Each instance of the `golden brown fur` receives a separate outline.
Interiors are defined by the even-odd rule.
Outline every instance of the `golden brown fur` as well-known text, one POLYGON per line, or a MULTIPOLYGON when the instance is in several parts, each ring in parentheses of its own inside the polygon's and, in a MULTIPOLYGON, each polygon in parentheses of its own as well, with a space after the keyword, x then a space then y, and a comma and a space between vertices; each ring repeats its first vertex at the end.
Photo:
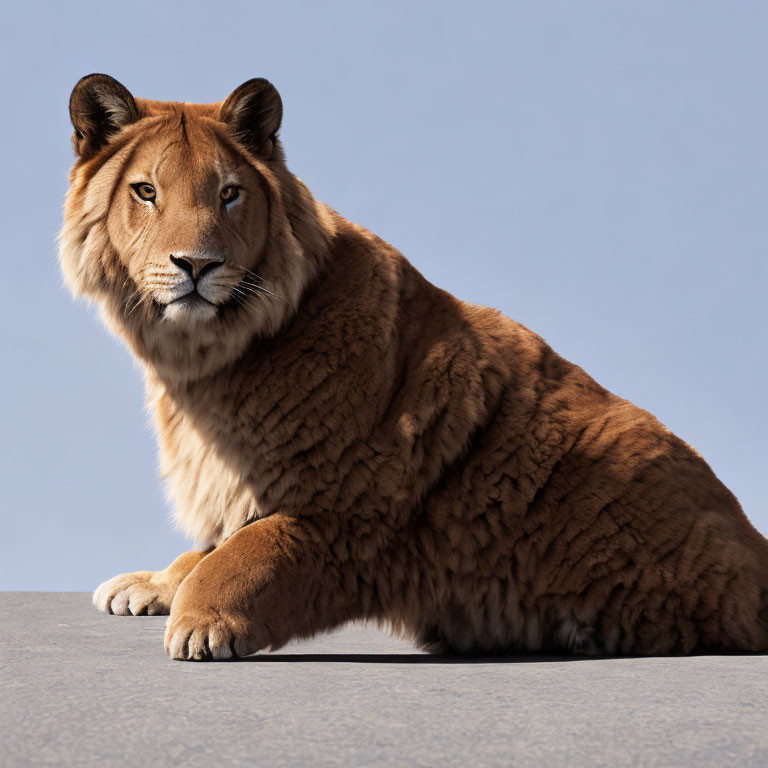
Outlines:
POLYGON ((94 598, 100 609, 120 613, 169 612, 165 649, 175 658, 207 659, 247 654, 361 618, 391 624, 427 648, 460 652, 564 650, 580 653, 683 653, 706 650, 768 651, 768 545, 700 456, 648 413, 600 387, 583 370, 560 357, 537 335, 492 309, 464 303, 427 282, 393 247, 319 203, 287 169, 276 133, 282 114, 278 95, 264 80, 246 83, 221 106, 135 100, 112 79, 97 75, 78 84, 71 100, 77 153, 61 239, 61 263, 70 288, 99 302, 108 325, 124 339, 145 366, 148 398, 155 414, 162 466, 181 526, 206 550, 182 556, 167 571, 120 576, 99 588, 94 598), (170 254, 184 252, 224 259, 209 272, 211 304, 193 295, 179 314, 166 301, 184 275, 171 267, 170 254), (227 173, 236 173, 244 188, 239 209, 223 208, 218 195, 227 173), (158 195, 153 207, 137 199, 128 185, 150 175, 158 195))

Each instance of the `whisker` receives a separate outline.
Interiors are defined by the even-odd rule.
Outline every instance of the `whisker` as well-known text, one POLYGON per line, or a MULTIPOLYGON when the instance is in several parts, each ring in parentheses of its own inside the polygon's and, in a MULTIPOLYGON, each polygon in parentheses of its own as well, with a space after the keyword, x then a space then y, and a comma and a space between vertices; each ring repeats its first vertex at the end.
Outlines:
POLYGON ((254 278, 262 282, 264 282, 264 280, 261 276, 249 269, 244 267, 238 267, 242 270, 254 278))
POLYGON ((247 283, 242 283, 241 281, 241 285, 247 290, 254 295, 266 294, 283 301, 287 302, 283 297, 259 285, 254 285, 247 283))
POLYGON ((260 276, 248 268, 242 267, 238 267, 243 271, 251 278, 260 282, 252 285, 247 282, 247 277, 240 281, 241 285, 249 287, 267 294, 288 303, 285 298, 269 290, 263 285, 266 281, 260 276))
POLYGON ((144 303, 145 297, 139 294, 131 307, 126 314, 126 318, 129 317, 144 303))

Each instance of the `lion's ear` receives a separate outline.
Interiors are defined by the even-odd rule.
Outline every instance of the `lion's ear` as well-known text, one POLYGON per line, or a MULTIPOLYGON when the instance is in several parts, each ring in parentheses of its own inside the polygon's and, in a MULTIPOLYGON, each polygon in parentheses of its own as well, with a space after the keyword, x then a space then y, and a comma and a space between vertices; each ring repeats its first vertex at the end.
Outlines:
POLYGON ((220 119, 227 124, 237 140, 246 146, 253 154, 268 159, 272 156, 277 132, 280 127, 282 118, 282 102, 278 92, 270 82, 262 78, 248 80, 240 86, 226 99, 221 108, 220 119))
POLYGON ((112 77, 102 74, 91 74, 80 79, 74 88, 70 97, 69 106, 70 116, 74 129, 73 143, 77 154, 81 157, 87 158, 108 142, 110 138, 122 128, 140 118, 139 110, 131 93, 120 83, 112 77))

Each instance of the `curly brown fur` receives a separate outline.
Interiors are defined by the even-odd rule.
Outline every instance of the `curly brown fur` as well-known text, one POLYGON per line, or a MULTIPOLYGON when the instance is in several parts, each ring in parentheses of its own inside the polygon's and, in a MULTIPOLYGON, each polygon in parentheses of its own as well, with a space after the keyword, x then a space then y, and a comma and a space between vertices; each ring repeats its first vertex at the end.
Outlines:
POLYGON ((136 100, 113 79, 99 74, 77 84, 71 102, 76 153, 61 239, 61 265, 71 289, 98 302, 108 326, 121 336, 145 366, 147 394, 155 417, 163 466, 179 523, 206 550, 183 556, 164 572, 124 575, 101 586, 94 597, 101 610, 124 613, 169 611, 165 648, 174 659, 205 659, 247 654, 362 618, 387 623, 432 650, 469 653, 562 650, 578 653, 685 653, 708 650, 768 651, 768 545, 703 459, 650 414, 607 391, 526 328, 491 309, 462 302, 427 282, 396 249, 314 200, 304 185, 287 170, 277 133, 283 109, 276 91, 263 79, 245 83, 222 104, 203 105, 136 100), (236 178, 239 205, 224 204, 221 191, 236 178), (155 201, 140 199, 131 184, 151 183, 155 201))

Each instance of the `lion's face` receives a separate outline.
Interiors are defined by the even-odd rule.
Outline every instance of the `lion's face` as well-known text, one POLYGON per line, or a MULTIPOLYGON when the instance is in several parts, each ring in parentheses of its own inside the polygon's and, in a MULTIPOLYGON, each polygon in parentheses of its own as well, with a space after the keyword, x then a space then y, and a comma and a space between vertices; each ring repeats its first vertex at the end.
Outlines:
POLYGON ((257 270, 268 230, 268 207, 263 178, 252 165, 222 144, 214 131, 201 124, 167 125, 138 143, 130 159, 113 181, 112 201, 107 212, 107 229, 118 258, 135 289, 132 305, 152 305, 158 318, 166 322, 189 326, 213 321, 226 311, 236 312, 266 289, 257 270))
POLYGON ((254 335, 274 333, 295 308, 313 269, 294 233, 284 201, 286 183, 295 185, 286 193, 293 205, 304 194, 284 166, 276 134, 282 110, 276 90, 264 80, 250 81, 238 89, 222 104, 199 105, 136 100, 116 81, 101 74, 84 78, 74 89, 70 105, 78 160, 72 170, 60 245, 61 268, 72 291, 95 299, 109 325, 128 341, 137 354, 172 375, 202 374, 236 355, 254 335))

